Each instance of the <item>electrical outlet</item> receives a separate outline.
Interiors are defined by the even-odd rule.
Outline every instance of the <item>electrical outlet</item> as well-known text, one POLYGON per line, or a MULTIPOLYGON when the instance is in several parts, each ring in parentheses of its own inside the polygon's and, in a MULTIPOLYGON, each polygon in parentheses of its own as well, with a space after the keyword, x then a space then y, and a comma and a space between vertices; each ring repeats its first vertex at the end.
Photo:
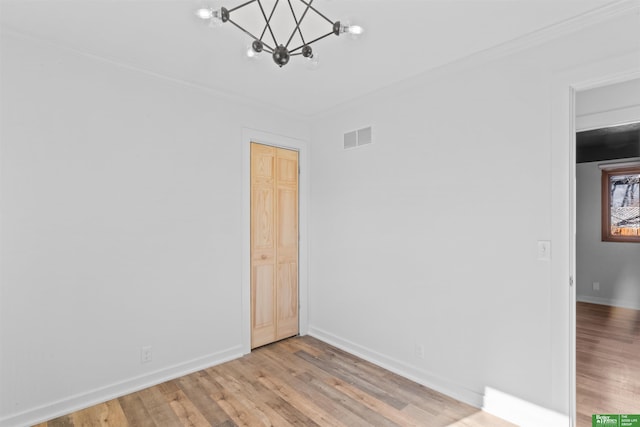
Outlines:
POLYGON ((416 344, 415 347, 415 354, 418 358, 423 359, 424 359, 425 355, 425 350, 424 345, 420 344, 416 344))
POLYGON ((551 248, 551 242, 549 241, 538 241, 538 260, 545 261, 549 261, 551 256, 550 254, 551 248))
POLYGON ((600 291, 600 283, 598 282, 593 282, 593 291, 600 291))
POLYGON ((142 364, 146 363, 150 363, 152 360, 152 347, 150 346, 143 346, 145 347, 141 347, 140 357, 140 361, 142 364))

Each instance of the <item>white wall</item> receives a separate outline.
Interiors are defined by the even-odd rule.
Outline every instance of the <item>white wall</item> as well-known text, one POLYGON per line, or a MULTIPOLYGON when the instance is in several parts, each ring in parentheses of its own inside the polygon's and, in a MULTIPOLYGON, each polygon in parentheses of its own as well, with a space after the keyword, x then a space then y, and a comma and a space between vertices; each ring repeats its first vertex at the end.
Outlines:
POLYGON ((275 112, 245 106, 211 94, 43 44, 2 33, 1 195, 2 199, 0 342, 0 425, 22 425, 63 412, 241 354, 242 172, 242 130, 244 126, 303 139, 310 137, 307 123, 275 112), (140 346, 153 346, 153 363, 140 364, 140 346))
POLYGON ((536 260, 536 240, 549 239, 550 216, 547 190, 550 184, 549 146, 545 144, 548 110, 544 108, 546 92, 544 75, 527 64, 503 62, 418 85, 327 119, 331 125, 315 129, 312 138, 312 213, 312 261, 311 303, 312 327, 424 371, 425 376, 443 379, 443 385, 466 400, 481 403, 486 385, 533 400, 546 394, 549 378, 548 319, 549 315, 549 263, 536 260), (341 151, 341 134, 362 124, 373 124, 374 144, 364 149, 341 151), (418 359, 413 352, 416 344, 427 347, 425 360, 418 359), (522 362, 536 360, 524 370, 522 362))
POLYGON ((640 309, 640 244, 635 243, 605 242, 601 241, 601 171, 598 166, 598 162, 578 164, 576 169, 577 207, 576 236, 577 255, 576 262, 576 284, 577 300, 640 309), (601 285, 599 291, 593 291, 593 282, 597 282, 601 285))
MULTIPOLYGON (((310 333, 404 373, 421 382, 479 406, 488 395, 510 396, 496 412, 518 412, 504 403, 523 400, 567 415, 571 412, 569 348, 570 308, 566 296, 556 300, 560 288, 569 296, 569 162, 564 157, 569 148, 552 145, 552 134, 556 133, 552 108, 558 99, 569 99, 569 85, 556 88, 557 75, 601 60, 631 53, 638 58, 638 16, 632 14, 576 32, 546 45, 506 57, 438 71, 361 99, 325 116, 312 131, 312 191, 310 313, 310 333), (342 133, 372 124, 375 144, 354 150, 342 151, 342 133), (552 246, 552 262, 537 260, 537 240, 549 240, 558 234, 564 239, 552 246), (425 345, 425 358, 416 357, 415 345, 425 345), (567 193, 560 202, 556 195, 567 193)), ((518 424, 538 425, 521 413, 518 424)))

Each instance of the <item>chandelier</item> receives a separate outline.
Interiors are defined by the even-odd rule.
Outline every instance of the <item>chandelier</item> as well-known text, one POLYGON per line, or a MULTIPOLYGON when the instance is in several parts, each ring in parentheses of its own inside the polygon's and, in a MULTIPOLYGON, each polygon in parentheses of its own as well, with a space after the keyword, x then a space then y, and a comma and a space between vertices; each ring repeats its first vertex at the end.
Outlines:
POLYGON ((286 65, 292 56, 301 56, 311 61, 312 65, 317 65, 318 57, 311 45, 331 35, 349 34, 355 37, 363 33, 362 27, 331 20, 313 6, 313 0, 250 0, 232 8, 204 8, 197 10, 196 15, 200 18, 215 26, 225 23, 230 23, 250 37, 253 41, 247 50, 247 56, 255 57, 265 52, 271 55, 274 62, 280 67, 286 65))

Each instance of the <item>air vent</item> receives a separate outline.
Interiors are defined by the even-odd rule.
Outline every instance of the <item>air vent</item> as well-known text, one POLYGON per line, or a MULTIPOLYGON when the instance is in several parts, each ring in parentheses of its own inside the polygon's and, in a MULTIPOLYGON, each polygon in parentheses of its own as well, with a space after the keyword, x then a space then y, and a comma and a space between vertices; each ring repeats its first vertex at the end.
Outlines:
POLYGON ((358 138, 357 145, 360 146, 370 144, 372 141, 372 129, 371 127, 367 127, 357 131, 358 138))
POLYGON ((357 131, 354 131, 344 134, 344 149, 355 148, 357 145, 358 136, 357 135, 357 131))
POLYGON ((344 149, 349 149, 367 145, 372 143, 372 127, 367 127, 355 131, 349 132, 344 134, 344 149))

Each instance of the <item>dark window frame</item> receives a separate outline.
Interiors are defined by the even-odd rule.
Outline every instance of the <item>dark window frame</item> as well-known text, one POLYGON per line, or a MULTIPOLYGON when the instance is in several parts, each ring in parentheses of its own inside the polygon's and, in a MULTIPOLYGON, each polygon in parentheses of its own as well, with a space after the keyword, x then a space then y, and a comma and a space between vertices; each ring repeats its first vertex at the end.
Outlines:
POLYGON ((602 211, 601 217, 602 233, 602 241, 613 242, 623 242, 640 243, 640 235, 618 235, 612 233, 611 220, 611 198, 610 177, 618 175, 640 175, 640 165, 634 166, 602 169, 602 179, 601 183, 602 191, 601 201, 602 211))

